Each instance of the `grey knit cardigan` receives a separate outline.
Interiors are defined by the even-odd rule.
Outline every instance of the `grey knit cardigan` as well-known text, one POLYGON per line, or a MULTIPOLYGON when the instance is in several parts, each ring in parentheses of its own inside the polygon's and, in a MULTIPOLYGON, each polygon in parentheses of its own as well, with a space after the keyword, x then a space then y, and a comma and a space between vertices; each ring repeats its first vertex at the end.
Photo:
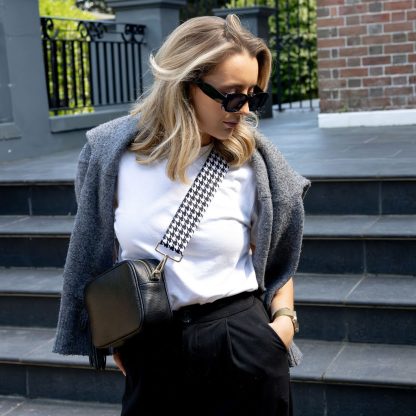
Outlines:
MULTIPOLYGON (((57 330, 53 351, 61 354, 92 355, 92 348, 88 328, 88 318, 84 305, 84 289, 87 282, 113 265, 113 257, 115 236, 114 231, 114 201, 120 157, 137 133, 137 118, 125 116, 103 124, 87 132, 87 142, 80 153, 75 183, 75 191, 78 208, 68 250, 63 274, 64 280, 57 330)), ((308 180, 293 171, 276 147, 256 132, 256 149, 252 157, 252 165, 256 175, 259 212, 255 252, 253 256, 253 262, 259 286, 264 295, 265 306, 268 308, 276 290, 285 284, 296 271, 300 254, 304 219, 303 196, 310 184, 308 180)), ((289 358, 299 359, 298 351, 294 345, 290 352, 289 358)))

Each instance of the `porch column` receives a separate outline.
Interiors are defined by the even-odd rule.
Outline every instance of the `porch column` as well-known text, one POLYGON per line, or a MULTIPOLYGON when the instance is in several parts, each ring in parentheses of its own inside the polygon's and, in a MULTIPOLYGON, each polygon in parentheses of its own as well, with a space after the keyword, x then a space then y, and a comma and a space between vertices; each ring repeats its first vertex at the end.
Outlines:
POLYGON ((50 151, 54 150, 55 144, 52 140, 49 128, 48 106, 41 40, 40 22, 37 1, 29 0, 0 0, 0 161, 13 160, 24 157, 45 153, 45 146, 50 151))
POLYGON ((143 77, 144 89, 152 84, 153 79, 150 71, 146 70, 148 66, 148 59, 151 53, 155 53, 162 44, 165 39, 180 23, 179 16, 180 8, 186 6, 187 0, 107 0, 107 4, 112 8, 116 16, 116 21, 122 23, 123 22, 146 25, 142 57, 144 72, 143 77))

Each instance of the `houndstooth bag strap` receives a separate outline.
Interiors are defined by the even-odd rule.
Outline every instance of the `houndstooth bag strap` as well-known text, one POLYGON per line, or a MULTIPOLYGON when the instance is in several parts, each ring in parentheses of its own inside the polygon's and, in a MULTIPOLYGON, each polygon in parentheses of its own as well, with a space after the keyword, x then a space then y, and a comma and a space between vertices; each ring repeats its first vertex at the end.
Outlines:
POLYGON ((228 164, 224 158, 213 149, 208 157, 180 205, 163 237, 157 246, 156 251, 176 261, 180 261, 184 251, 195 230, 221 182, 229 168, 228 164), (161 246, 169 251, 161 250, 160 246, 161 246))

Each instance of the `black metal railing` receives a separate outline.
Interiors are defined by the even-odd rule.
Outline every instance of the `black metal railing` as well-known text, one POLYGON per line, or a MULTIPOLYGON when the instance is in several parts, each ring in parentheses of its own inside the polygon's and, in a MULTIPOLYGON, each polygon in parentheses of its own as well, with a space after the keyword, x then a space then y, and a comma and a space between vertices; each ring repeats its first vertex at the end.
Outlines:
POLYGON ((187 6, 182 12, 183 20, 196 16, 213 14, 211 9, 224 7, 233 8, 259 6, 267 6, 275 8, 275 12, 269 20, 269 45, 273 55, 272 92, 273 103, 279 111, 295 108, 305 108, 314 109, 314 99, 318 97, 317 78, 317 47, 316 24, 316 0, 189 0, 187 6))
POLYGON ((296 107, 314 109, 314 99, 318 97, 317 80, 317 46, 316 23, 316 0, 274 0, 275 13, 270 22, 270 36, 269 41, 275 63, 272 79, 273 91, 273 101, 277 106, 278 112, 296 107))
POLYGON ((97 107, 115 105, 133 102, 143 92, 142 67, 142 48, 145 26, 132 24, 122 24, 109 21, 95 21, 57 18, 53 17, 41 17, 42 40, 47 89, 50 110, 52 115, 70 114, 81 112, 91 112, 97 107))

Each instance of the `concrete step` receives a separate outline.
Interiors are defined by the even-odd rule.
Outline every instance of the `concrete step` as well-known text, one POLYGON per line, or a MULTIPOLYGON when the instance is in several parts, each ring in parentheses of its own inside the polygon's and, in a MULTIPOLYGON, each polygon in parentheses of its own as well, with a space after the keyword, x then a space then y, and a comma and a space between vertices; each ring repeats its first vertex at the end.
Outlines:
POLYGON ((416 215, 381 216, 353 215, 311 215, 306 217, 302 253, 298 271, 304 273, 386 274, 415 275, 416 269, 416 215))
MULTIPOLYGON (((302 363, 291 371, 297 406, 296 415, 333 415, 339 416, 357 414, 385 415, 397 414, 392 411, 393 402, 400 403, 401 415, 411 415, 414 410, 416 387, 416 348, 412 346, 320 341, 307 339, 298 339, 297 344, 305 354, 302 363), (366 397, 368 394, 374 406, 371 413, 366 413, 360 410, 360 406, 368 406, 367 401, 348 400, 348 397, 366 397)), ((111 361, 106 371, 98 372, 89 368, 85 357, 63 357, 50 352, 54 333, 53 329, 19 328, 21 329, 1 327, 0 332, 0 395, 18 395, 23 397, 102 402, 107 403, 120 403, 123 387, 123 377, 111 361)))
MULTIPOLYGON (((302 256, 299 267, 299 272, 322 273, 348 273, 397 274, 414 275, 416 268, 416 215, 375 215, 311 215, 306 217, 302 256)), ((65 261, 69 238, 73 226, 74 216, 0 216, 0 265, 4 267, 62 267, 65 261)))
POLYGON ((416 178, 379 178, 375 177, 370 179, 352 178, 328 178, 312 179, 312 185, 305 197, 305 210, 307 214, 318 215, 398 215, 402 214, 407 215, 416 214, 416 178))
POLYGON ((333 275, 311 274, 297 274, 295 280, 296 308, 301 327, 299 337, 335 341, 343 341, 375 343, 416 345, 416 278, 412 276, 372 275, 333 275))
MULTIPOLYGON (((370 178, 322 178, 312 178, 312 185, 305 198, 305 209, 307 214, 336 215, 381 215, 416 214, 416 178, 382 178, 378 177, 370 178)), ((0 215, 74 215, 76 211, 76 205, 73 181, 55 180, 16 180, 15 182, 0 180, 0 215)))
MULTIPOLYGON (((302 328, 299 337, 327 340, 347 340, 355 342, 374 342, 416 345, 416 334, 413 330, 416 326, 416 280, 413 276, 304 274, 300 273, 295 276, 296 301, 297 309, 302 328)), ((0 325, 23 327, 56 327, 62 283, 62 269, 0 268, 0 325)))
POLYGON ((121 406, 118 405, 94 402, 84 402, 42 399, 29 399, 24 397, 12 396, 0 396, 0 416, 58 416, 116 416, 120 415, 121 406))
POLYGON ((66 215, 70 214, 74 215, 76 212, 76 203, 73 182, 52 182, 24 181, 26 182, 8 183, 0 183, 0 215, 66 215))
POLYGON ((349 416, 353 415, 378 416, 404 415, 409 416, 415 416, 416 400, 416 348, 412 346, 320 341, 298 339, 297 343, 304 354, 304 359, 299 366, 291 370, 293 383, 295 412, 295 416, 349 416))
POLYGON ((0 216, 0 266, 5 267, 63 267, 66 257, 69 241, 69 237, 73 227, 74 216, 0 216))
POLYGON ((10 269, 0 268, 0 325, 17 326, 56 327, 59 308, 60 296, 62 288, 62 269, 47 269, 13 268, 10 269))
POLYGON ((120 403, 124 384, 124 378, 110 357, 107 369, 103 372, 96 371, 90 367, 87 357, 79 356, 63 356, 52 353, 52 349, 55 330, 51 328, 28 328, 0 327, 0 395, 17 395, 26 397, 114 403, 120 403))

